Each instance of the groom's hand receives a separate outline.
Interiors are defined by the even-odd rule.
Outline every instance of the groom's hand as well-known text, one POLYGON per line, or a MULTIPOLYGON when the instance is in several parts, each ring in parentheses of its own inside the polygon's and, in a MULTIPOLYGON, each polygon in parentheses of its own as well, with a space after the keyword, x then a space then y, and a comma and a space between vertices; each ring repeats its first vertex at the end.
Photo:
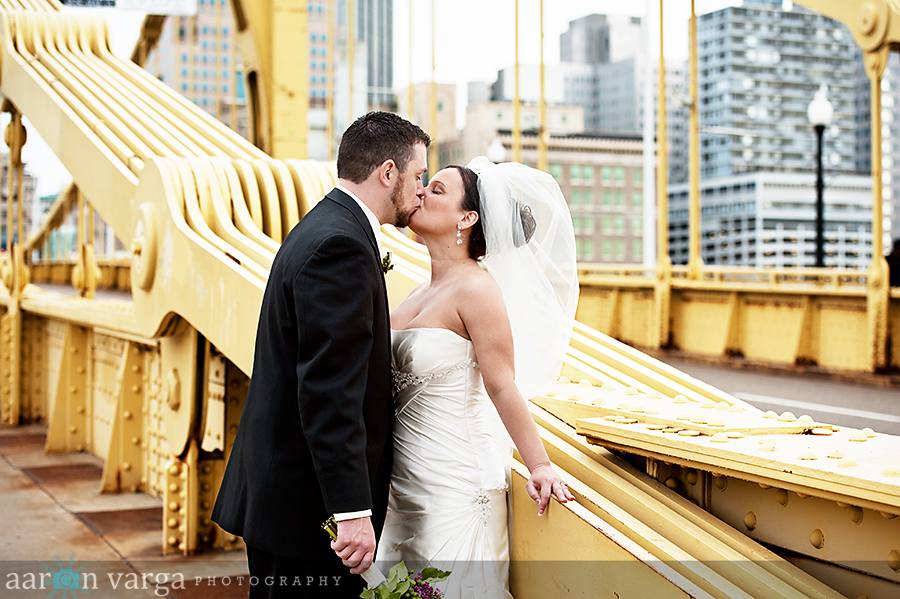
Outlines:
POLYGON ((351 568, 351 573, 360 574, 369 568, 373 563, 376 544, 374 531, 370 517, 359 518, 337 521, 338 534, 337 539, 331 542, 331 547, 342 560, 343 564, 351 568))

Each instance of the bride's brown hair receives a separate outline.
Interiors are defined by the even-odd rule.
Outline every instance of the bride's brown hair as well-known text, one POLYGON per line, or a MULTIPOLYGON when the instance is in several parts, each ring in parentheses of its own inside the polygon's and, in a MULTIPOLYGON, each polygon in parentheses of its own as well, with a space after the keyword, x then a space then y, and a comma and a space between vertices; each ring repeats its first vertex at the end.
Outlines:
POLYGON ((486 256, 486 242, 482 222, 480 195, 477 188, 478 178, 477 174, 469 168, 457 165, 450 165, 446 168, 452 168, 458 171, 463 184, 463 198, 461 204, 461 208, 466 211, 475 211, 480 216, 471 229, 467 250, 470 258, 476 260, 486 256))

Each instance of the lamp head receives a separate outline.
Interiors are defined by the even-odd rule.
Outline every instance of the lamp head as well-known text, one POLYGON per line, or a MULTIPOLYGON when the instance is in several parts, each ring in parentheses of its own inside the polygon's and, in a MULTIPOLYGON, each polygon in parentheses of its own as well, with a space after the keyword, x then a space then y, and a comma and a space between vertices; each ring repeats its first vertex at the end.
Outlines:
POLYGON ((827 127, 832 121, 834 110, 832 103, 827 99, 826 95, 827 89, 825 85, 822 85, 815 95, 808 107, 808 116, 810 123, 814 126, 822 125, 827 127))

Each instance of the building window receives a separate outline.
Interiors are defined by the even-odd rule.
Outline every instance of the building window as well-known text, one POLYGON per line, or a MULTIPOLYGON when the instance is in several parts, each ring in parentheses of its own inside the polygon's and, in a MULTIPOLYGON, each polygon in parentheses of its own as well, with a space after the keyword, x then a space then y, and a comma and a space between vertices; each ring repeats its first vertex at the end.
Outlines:
POLYGON ((576 252, 579 260, 593 260, 594 256, 594 252, 593 239, 576 239, 576 252))
POLYGON ((617 185, 623 185, 625 177, 624 172, 624 167, 615 167, 613 171, 614 176, 614 180, 617 185))
POLYGON ((612 232, 612 218, 607 216, 601 218, 601 230, 603 234, 608 234, 612 232))
POLYGON ((593 194, 593 190, 588 189, 582 191, 582 204, 586 206, 593 206, 594 204, 593 194))
POLYGON ((602 258, 607 261, 612 259, 612 245, 611 240, 602 240, 602 258))
POLYGON ((570 181, 574 184, 580 183, 581 179, 581 165, 570 165, 570 181))
POLYGON ((575 206, 579 205, 581 202, 581 192, 577 190, 572 190, 570 198, 570 205, 575 206))
POLYGON ((582 177, 585 185, 594 185, 594 170, 593 166, 586 165, 583 166, 582 177))
POLYGON ((620 190, 614 192, 615 204, 616 207, 624 207, 624 192, 620 190))
POLYGON ((637 261, 642 258, 643 245, 641 239, 632 239, 632 260, 637 261))
POLYGON ((625 220, 624 216, 614 216, 614 230, 616 234, 624 234, 625 228, 625 220))
POLYGON ((603 166, 601 169, 601 179, 603 184, 608 186, 611 182, 612 176, 612 171, 611 167, 607 166, 603 166))
MULTIPOLYGON (((550 173, 556 181, 561 181, 563 177, 563 165, 556 163, 558 164, 550 164, 550 173)), ((498 113, 498 117, 500 116, 498 113)))
POLYGON ((624 247, 624 240, 618 239, 614 241, 614 257, 616 261, 623 262, 625 258, 624 247))
POLYGON ((632 218, 631 226, 631 230, 633 235, 641 235, 643 226, 643 218, 639 216, 632 218))
POLYGON ((632 201, 634 208, 638 208, 642 206, 643 196, 642 191, 634 191, 632 194, 632 201))
POLYGON ((640 166, 633 169, 633 181, 634 185, 642 185, 643 181, 643 170, 640 166))
POLYGON ((611 207, 612 205, 612 192, 607 190, 603 192, 603 198, 602 205, 605 207, 611 207))

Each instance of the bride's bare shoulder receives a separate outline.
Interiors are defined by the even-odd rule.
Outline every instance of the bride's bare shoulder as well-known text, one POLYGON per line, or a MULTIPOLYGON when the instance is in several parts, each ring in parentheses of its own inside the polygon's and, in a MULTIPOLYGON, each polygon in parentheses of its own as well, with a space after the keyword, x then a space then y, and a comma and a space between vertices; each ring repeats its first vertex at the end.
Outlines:
POLYGON ((502 294, 499 286, 491 275, 483 269, 479 267, 466 270, 465 274, 461 276, 458 282, 458 292, 467 299, 482 302, 493 302, 498 301, 502 303, 502 294))

